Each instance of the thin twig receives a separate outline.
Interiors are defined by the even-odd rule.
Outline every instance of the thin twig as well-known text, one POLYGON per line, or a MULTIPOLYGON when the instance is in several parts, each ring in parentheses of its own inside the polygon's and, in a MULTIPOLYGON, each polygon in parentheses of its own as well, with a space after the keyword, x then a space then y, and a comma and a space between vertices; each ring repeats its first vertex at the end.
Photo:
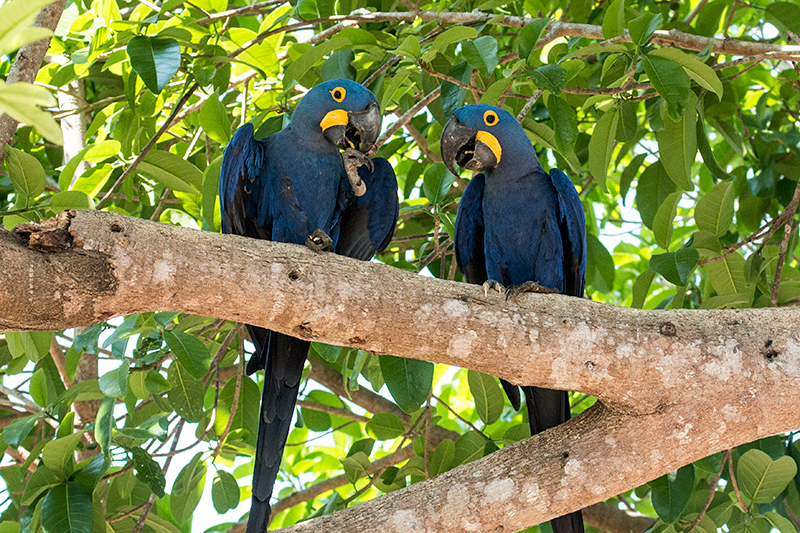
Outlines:
POLYGON ((439 97, 441 91, 441 87, 438 87, 422 99, 413 106, 405 113, 376 140, 376 145, 380 146, 385 142, 424 108, 438 97, 439 97))
POLYGON ((222 433, 218 438, 217 446, 212 454, 212 463, 221 451, 222 446, 228 435, 238 408, 239 401, 242 382, 244 371, 244 355, 243 338, 241 334, 239 337, 239 371, 237 375, 237 380, 234 392, 234 396, 228 420, 225 428, 222 433))
POLYGON ((445 402, 442 399, 435 395, 432 395, 433 399, 437 400, 437 402, 446 407, 451 413, 477 433, 484 436, 486 435, 469 421, 464 418, 454 410, 445 402))
POLYGON ((179 111, 199 86, 195 81, 176 104, 170 116, 156 133, 145 146, 136 158, 120 176, 118 179, 100 201, 96 205, 96 209, 101 209, 105 203, 109 200, 110 196, 136 168, 160 138, 172 125, 179 111))
MULTIPOLYGON (((741 495, 735 475, 733 468, 733 461, 732 456, 728 462, 730 478, 739 504, 741 508, 745 513, 749 511, 749 506, 746 506, 743 501, 741 495)), ((732 452, 730 450, 725 451, 730 455, 732 452)))
POLYGON ((726 450, 723 454, 721 467, 719 471, 715 476, 709 485, 709 495, 703 507, 698 515, 692 523, 687 533, 693 533, 706 513, 713 499, 720 479, 724 471, 726 462, 731 458, 730 450, 726 450))
POLYGON ((538 99, 540 98, 544 91, 543 89, 539 88, 529 97, 526 103, 520 112, 516 117, 517 121, 521 123, 522 121, 528 114, 538 99))

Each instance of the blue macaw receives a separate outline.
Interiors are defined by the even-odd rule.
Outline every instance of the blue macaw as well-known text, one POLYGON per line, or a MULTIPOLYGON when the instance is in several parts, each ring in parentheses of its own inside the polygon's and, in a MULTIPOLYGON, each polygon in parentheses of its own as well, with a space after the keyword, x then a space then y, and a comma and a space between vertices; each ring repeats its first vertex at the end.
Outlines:
MULTIPOLYGON (((223 232, 288 243, 305 244, 316 250, 327 250, 366 261, 387 246, 394 232, 399 210, 395 172, 385 158, 370 158, 381 124, 378 102, 372 92, 354 81, 338 79, 325 82, 313 88, 301 99, 286 129, 256 141, 252 124, 246 124, 237 130, 225 150, 220 174, 219 191, 223 232)), ((263 533, 268 527, 271 510, 269 505, 291 423, 309 342, 261 328, 247 325, 248 331, 256 349, 247 366, 248 375, 263 367, 265 372, 252 487, 252 501, 246 533, 263 533)))
MULTIPOLYGON (((555 167, 547 174, 541 167, 534 148, 521 125, 509 112, 494 106, 479 104, 462 107, 454 112, 442 133, 441 150, 445 164, 456 175, 455 164, 467 169, 480 172, 474 175, 464 191, 458 206, 455 230, 455 258, 468 283, 484 284, 485 290, 505 288, 506 298, 526 291, 558 293, 582 297, 585 285, 586 251, 585 216, 579 195, 568 177, 555 167)), ((535 434, 564 422, 571 417, 568 392, 523 386, 531 432, 535 434)), ((584 531, 581 511, 551 521, 555 533, 580 533, 584 531)), ((513 407, 520 409, 519 387, 500 380, 513 407)))

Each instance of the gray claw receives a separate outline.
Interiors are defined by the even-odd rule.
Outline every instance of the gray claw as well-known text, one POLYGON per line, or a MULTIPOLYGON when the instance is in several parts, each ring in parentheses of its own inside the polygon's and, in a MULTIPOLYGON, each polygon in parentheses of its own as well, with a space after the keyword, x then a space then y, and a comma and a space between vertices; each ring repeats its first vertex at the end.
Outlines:
POLYGON ((522 284, 514 286, 511 286, 505 289, 505 294, 506 300, 508 300, 526 292, 531 292, 543 294, 553 293, 557 294, 559 291, 553 288, 543 286, 535 281, 529 281, 522 284))
POLYGON ((483 287, 485 295, 488 297, 488 295, 491 290, 495 290, 499 293, 503 293, 504 289, 503 285, 499 282, 491 279, 484 282, 482 287, 483 287))
POLYGON ((321 229, 317 229, 306 239, 305 245, 312 250, 316 252, 333 252, 334 250, 332 239, 321 229))

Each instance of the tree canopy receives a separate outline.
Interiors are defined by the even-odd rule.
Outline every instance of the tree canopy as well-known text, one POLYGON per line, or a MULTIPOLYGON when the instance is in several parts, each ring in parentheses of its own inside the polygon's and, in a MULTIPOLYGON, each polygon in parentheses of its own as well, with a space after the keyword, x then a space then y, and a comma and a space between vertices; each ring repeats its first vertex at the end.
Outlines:
MULTIPOLYGON (((217 186, 223 149, 236 128, 249 120, 260 138, 283 128, 304 91, 325 79, 348 78, 364 84, 377 95, 385 121, 379 151, 396 169, 402 202, 396 237, 379 259, 386 267, 461 282, 453 257, 453 228, 458 200, 470 176, 449 174, 439 155, 439 138, 450 113, 461 105, 480 102, 500 105, 519 118, 546 168, 558 166, 573 179, 585 207, 588 237, 587 297, 596 302, 665 313, 657 333, 666 340, 675 336, 674 311, 794 307, 800 299, 796 210, 800 201, 800 37, 800 5, 787 2, 720 0, 683 2, 559 0, 416 2, 409 0, 268 0, 249 4, 240 0, 58 0, 9 0, 0 11, 0 146, 0 215, 6 229, 41 221, 68 209, 89 209, 210 232, 220 232, 217 186)), ((0 474, 7 488, 0 532, 26 532, 227 531, 247 511, 262 378, 242 375, 249 346, 237 322, 164 308, 114 318, 124 310, 110 310, 102 322, 63 324, 55 331, 33 331, 32 323, 0 321, 0 422, 5 459, 0 474), (216 514, 236 509, 235 518, 194 519, 206 485, 216 514)), ((529 437, 527 421, 507 404, 489 362, 466 369, 378 352, 368 338, 348 337, 343 348, 315 341, 279 480, 272 528, 285 527, 355 505, 480 460, 529 437)), ((586 511, 587 524, 605 531, 710 532, 723 527, 734 533, 796 532, 800 527, 800 448, 793 433, 782 433, 719 452, 663 475, 643 476, 644 483, 586 511)), ((95 298, 115 289, 118 279, 90 263, 100 246, 78 267, 66 263, 58 269, 95 298)), ((591 384, 576 378, 572 415, 602 413, 591 384)), ((765 364, 780 364, 793 340, 757 342, 765 364)), ((54 302, 82 302, 79 292, 36 289, 42 309, 54 302)), ((155 252, 133 237, 124 243, 132 257, 145 251, 166 263, 183 248, 155 252)), ((435 310, 442 337, 464 314, 454 305, 435 310)), ((674 388, 693 378, 677 363, 657 369, 674 378, 674 388)), ((35 230, 0 233, 0 245, 30 239, 35 230)), ((695 411, 728 407, 702 404, 702 392, 687 386, 695 411)), ((31 271, 17 276, 18 287, 44 287, 31 271)), ((691 423, 667 440, 679 455, 691 423)), ((733 324, 738 314, 706 314, 711 324, 733 324)), ((394 276, 392 292, 411 292, 409 277, 394 276)), ((726 366, 719 366, 715 380, 746 379, 726 366)), ((721 326, 705 334, 711 345, 732 334, 721 326)), ((622 394, 610 394, 608 409, 626 411, 622 394)), ((633 467, 649 473, 648 458, 635 454, 633 467)), ((790 417, 800 406, 788 401, 776 416, 790 417)), ((122 217, 110 231, 128 238, 122 217)), ((420 344, 441 345, 434 330, 420 344)), ((703 351, 711 359, 736 348, 703 351)), ((591 313, 582 301, 566 308, 591 313)), ((713 436, 714 415, 702 420, 713 436)), ((150 281, 129 279, 151 292, 150 281)), ((528 523, 531 532, 550 527, 528 523)))

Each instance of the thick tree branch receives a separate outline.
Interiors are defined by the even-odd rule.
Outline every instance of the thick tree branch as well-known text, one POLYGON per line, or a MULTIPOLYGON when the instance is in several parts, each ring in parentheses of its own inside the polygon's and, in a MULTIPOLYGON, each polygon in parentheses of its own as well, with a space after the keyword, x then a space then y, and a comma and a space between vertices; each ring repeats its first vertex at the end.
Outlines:
POLYGON ((426 278, 382 265, 308 250, 302 247, 209 233, 96 211, 73 211, 40 225, 26 225, 13 234, 0 231, 0 330, 60 329, 91 324, 117 315, 159 310, 201 314, 250 323, 307 339, 480 370, 517 383, 592 393, 603 402, 565 424, 442 475, 334 515, 296 526, 291 531, 491 531, 515 531, 606 499, 709 454, 800 426, 800 309, 686 310, 646 310, 622 308, 559 295, 525 295, 509 302, 499 295, 484 296, 480 287, 426 278))

